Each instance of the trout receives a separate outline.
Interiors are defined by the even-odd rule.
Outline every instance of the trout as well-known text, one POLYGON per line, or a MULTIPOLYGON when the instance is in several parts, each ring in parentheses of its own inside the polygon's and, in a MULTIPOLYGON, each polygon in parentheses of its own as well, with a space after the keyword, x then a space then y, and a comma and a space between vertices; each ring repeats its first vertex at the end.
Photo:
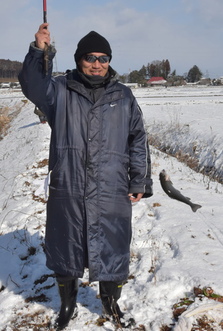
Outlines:
POLYGON ((198 211, 196 210, 202 207, 201 205, 195 204, 190 201, 190 198, 188 198, 181 194, 181 192, 174 188, 170 179, 165 170, 162 170, 159 175, 160 182, 163 189, 166 194, 171 198, 182 202, 190 206, 193 212, 194 212, 198 211))

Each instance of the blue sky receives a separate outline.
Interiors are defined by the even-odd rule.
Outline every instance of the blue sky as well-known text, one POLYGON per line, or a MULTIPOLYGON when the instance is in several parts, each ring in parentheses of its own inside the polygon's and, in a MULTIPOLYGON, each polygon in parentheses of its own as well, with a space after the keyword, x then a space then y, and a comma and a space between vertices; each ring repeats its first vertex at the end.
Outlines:
MULTIPOLYGON (((50 25, 51 37, 55 42, 57 53, 55 65, 59 71, 75 68, 73 57, 78 41, 90 31, 94 30, 106 37, 110 43, 113 51, 112 67, 120 74, 127 73, 133 70, 139 70, 142 66, 157 60, 169 59, 171 71, 176 70, 177 74, 181 75, 187 72, 193 65, 197 65, 205 76, 210 76, 211 78, 223 76, 223 26, 222 22, 223 0, 112 0, 100 0, 96 1, 84 0, 47 0, 48 11, 47 16, 50 25)), ((42 10, 42 0, 7 0, 0 4, 0 41, 1 45, 0 52, 0 58, 14 60, 23 61, 30 42, 34 39, 34 35, 43 19, 42 10)))

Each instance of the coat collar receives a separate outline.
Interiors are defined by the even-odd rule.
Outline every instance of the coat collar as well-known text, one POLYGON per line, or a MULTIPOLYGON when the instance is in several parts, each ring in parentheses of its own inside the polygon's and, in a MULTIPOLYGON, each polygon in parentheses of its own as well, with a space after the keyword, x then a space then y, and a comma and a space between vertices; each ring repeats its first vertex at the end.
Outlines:
MULTIPOLYGON (((82 95, 92 102, 87 89, 100 87, 104 86, 107 94, 111 93, 109 92, 114 92, 114 87, 116 86, 115 90, 119 90, 121 93, 121 89, 116 85, 117 81, 115 78, 116 73, 110 66, 109 69, 109 76, 105 77, 104 84, 102 79, 102 84, 99 85, 101 86, 91 86, 95 84, 90 85, 89 81, 88 79, 84 80, 83 76, 87 76, 82 74, 76 69, 75 69, 67 73, 66 78, 67 76, 67 85, 68 89, 70 89, 82 95)), ((110 102, 113 100, 109 100, 113 97, 109 96, 105 97, 107 98, 103 98, 104 103, 105 103, 105 99, 109 98, 106 102, 110 102)), ((98 105, 98 101, 96 104, 98 105)))

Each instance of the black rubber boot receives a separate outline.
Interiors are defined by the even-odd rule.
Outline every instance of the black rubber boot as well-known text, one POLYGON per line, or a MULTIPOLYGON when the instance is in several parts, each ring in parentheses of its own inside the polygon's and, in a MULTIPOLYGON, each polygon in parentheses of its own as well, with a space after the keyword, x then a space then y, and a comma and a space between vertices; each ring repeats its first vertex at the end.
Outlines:
POLYGON ((63 330, 68 324, 71 318, 73 318, 77 316, 76 300, 78 291, 78 279, 72 279, 68 280, 64 278, 57 277, 58 284, 59 288, 59 292, 61 300, 61 306, 59 314, 56 320, 55 325, 56 330, 63 330))
POLYGON ((121 311, 119 306, 117 302, 121 295, 122 287, 122 281, 121 283, 111 282, 101 281, 103 282, 99 282, 100 294, 101 299, 103 307, 103 315, 112 317, 113 321, 119 324, 120 324, 120 320, 124 315, 121 311))

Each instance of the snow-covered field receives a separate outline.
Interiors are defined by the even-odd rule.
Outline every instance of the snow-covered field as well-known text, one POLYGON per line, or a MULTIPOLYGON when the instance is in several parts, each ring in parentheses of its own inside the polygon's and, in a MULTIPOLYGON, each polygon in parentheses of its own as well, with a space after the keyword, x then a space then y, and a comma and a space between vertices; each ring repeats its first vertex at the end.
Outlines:
POLYGON ((153 137, 157 141, 156 145, 174 154, 182 150, 198 161, 197 167, 201 170, 207 172, 215 178, 221 178, 223 183, 223 165, 222 132, 223 126, 222 121, 223 117, 222 113, 223 109, 223 86, 217 87, 211 86, 201 87, 196 85, 189 87, 175 87, 148 89, 143 89, 136 91, 136 95, 143 110, 148 128, 153 137))
MULTIPOLYGON (((223 247, 223 185, 210 180, 209 178, 190 169, 176 159, 151 147, 151 154, 153 167, 154 193, 153 197, 141 201, 133 206, 133 234, 131 250, 130 276, 119 301, 121 309, 134 316, 136 323, 135 330, 168 331, 171 325, 177 331, 192 330, 192 323, 197 324, 196 319, 204 313, 210 321, 214 331, 222 330, 223 303, 210 299, 211 293, 203 291, 204 287, 213 289, 214 293, 223 295, 223 269, 222 265, 223 247), (195 214, 188 205, 169 198, 163 191, 159 182, 159 173, 164 168, 170 176, 174 186, 194 202, 203 205, 195 214), (173 317, 173 305, 180 302, 187 306, 190 298, 191 304, 177 322, 173 317), (206 294, 199 297, 195 288, 206 294)), ((0 314, 0 331, 27 330, 47 330, 48 321, 55 319, 60 305, 57 288, 51 271, 46 268, 43 248, 45 225, 45 205, 43 187, 43 182, 46 175, 50 130, 47 124, 40 124, 37 116, 33 112, 35 107, 30 102, 24 103, 24 97, 20 92, 0 90, 0 107, 21 108, 20 113, 13 121, 7 135, 0 142, 0 314)), ((197 155, 200 162, 210 163, 222 171, 223 155, 223 87, 182 87, 172 88, 138 89, 134 91, 143 112, 148 130, 166 140, 173 150, 186 148, 188 144, 196 142, 197 155)), ((88 284, 88 270, 80 281, 78 300, 79 316, 71 322, 66 330, 112 331, 114 328, 109 321, 102 326, 95 325, 101 312, 101 304, 98 298, 98 282, 88 284)), ((203 327, 193 330, 207 330, 203 327)))

